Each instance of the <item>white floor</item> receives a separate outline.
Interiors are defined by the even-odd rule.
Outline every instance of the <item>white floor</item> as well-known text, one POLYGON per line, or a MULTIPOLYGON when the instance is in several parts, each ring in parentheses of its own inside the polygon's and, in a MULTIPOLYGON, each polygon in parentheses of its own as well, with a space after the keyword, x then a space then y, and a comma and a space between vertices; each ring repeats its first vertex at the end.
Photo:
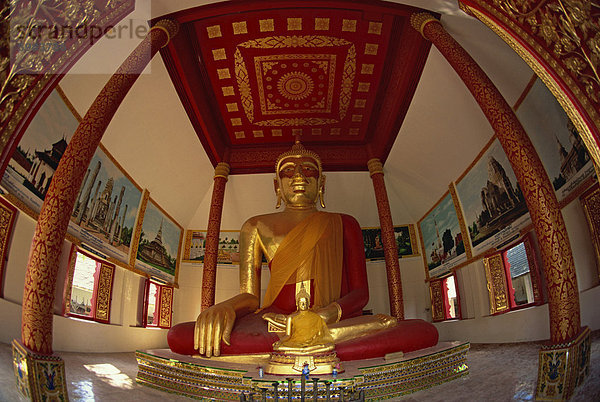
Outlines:
MULTIPOLYGON (((401 400, 412 401, 529 401, 534 399, 540 343, 522 343, 516 344, 472 345, 468 355, 469 375, 463 378, 406 396, 401 400)), ((161 401, 190 400, 187 398, 162 392, 136 383, 137 365, 134 353, 96 354, 57 353, 65 360, 68 391, 70 401, 161 401)), ((571 401, 600 401, 600 331, 594 331, 592 335, 592 354, 589 375, 583 386, 578 389, 571 401)), ((0 402, 27 401, 17 391, 12 364, 12 350, 10 345, 0 343, 0 402)))

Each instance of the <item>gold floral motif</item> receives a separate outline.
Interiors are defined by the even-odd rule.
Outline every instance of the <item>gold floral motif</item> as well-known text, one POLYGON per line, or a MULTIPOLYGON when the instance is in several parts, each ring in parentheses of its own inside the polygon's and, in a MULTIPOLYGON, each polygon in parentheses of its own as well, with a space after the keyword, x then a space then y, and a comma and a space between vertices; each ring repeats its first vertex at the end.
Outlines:
POLYGON ((114 270, 114 266, 102 263, 99 271, 96 303, 95 318, 102 321, 108 322, 110 317, 110 306, 112 289, 114 270))
POLYGON ((252 93, 250 89, 250 79, 248 75, 248 71, 244 62, 240 49, 236 49, 233 55, 235 66, 235 75, 240 93, 240 99, 242 102, 242 106, 250 123, 254 122, 254 103, 252 100, 252 93))
POLYGON ((592 13, 592 2, 576 0, 554 0, 550 1, 532 0, 506 0, 499 2, 499 8, 505 12, 522 26, 528 26, 531 30, 545 41, 546 48, 551 50, 558 59, 562 59, 567 68, 582 82, 588 97, 596 103, 600 103, 600 79, 598 69, 600 62, 600 16, 598 12, 592 13))
POLYGON ((340 119, 344 118, 351 100, 352 90, 356 72, 356 52, 355 47, 353 44, 348 50, 344 66, 340 93, 339 110, 340 119))
MULTIPOLYGON (((577 128, 592 158, 596 163, 600 165, 600 151, 589 123, 590 119, 597 129, 600 129, 600 115, 598 106, 590 99, 582 89, 586 85, 578 82, 578 77, 571 75, 570 70, 564 68, 552 49, 548 49, 541 45, 536 38, 527 31, 527 26, 504 12, 500 7, 501 1, 478 0, 471 2, 476 4, 477 8, 459 2, 460 8, 482 21, 517 52, 530 66, 552 92, 577 128), (571 94, 566 93, 562 85, 567 87, 571 94), (589 118, 585 117, 586 112, 589 118), (527 50, 527 45, 531 50, 527 50)), ((588 35, 590 39, 586 42, 590 48, 594 48, 597 55, 598 34, 588 35)), ((596 11, 592 16, 592 22, 597 28, 599 15, 596 11)), ((531 24, 535 23, 537 17, 532 11, 538 11, 537 7, 530 12, 531 24)), ((595 55, 593 58, 597 72, 598 59, 595 55)), ((524 6, 528 8, 531 2, 526 1, 524 6)), ((540 8, 545 3, 539 3, 540 8)))
POLYGON ((442 280, 438 280, 430 282, 430 291, 432 310, 432 317, 433 321, 439 321, 444 320, 445 316, 444 311, 443 295, 442 288, 442 280))
POLYGON ((274 119, 256 122, 255 124, 259 126, 289 126, 312 125, 317 125, 332 124, 337 123, 340 121, 335 119, 319 118, 292 118, 288 119, 284 118, 274 119))
POLYGON ((171 327, 172 306, 173 292, 173 288, 164 286, 166 287, 161 287, 160 298, 159 324, 159 326, 164 327, 171 327))
MULTIPOLYGON (((13 54, 12 61, 7 57, 0 58, 0 124, 3 128, 0 138, 0 151, 4 148, 33 102, 47 85, 53 75, 62 70, 71 59, 76 51, 87 44, 85 37, 68 44, 68 48, 61 50, 61 54, 57 59, 53 46, 40 46, 39 39, 28 36, 20 42, 19 49, 13 54)), ((2 34, 0 41, 3 49, 9 49, 11 37, 18 38, 20 34, 15 30, 41 23, 53 24, 60 26, 100 25, 105 26, 110 22, 116 21, 133 9, 133 0, 117 0, 109 2, 102 10, 92 1, 76 2, 49 0, 39 0, 35 2, 12 2, 9 6, 7 1, 0 11, 0 21, 2 34)), ((51 45, 64 46, 66 42, 55 39, 51 45)), ((14 50, 17 44, 12 44, 14 50)))
POLYGON ((483 259, 485 270, 489 295, 490 309, 490 314, 495 314, 499 312, 505 311, 510 308, 506 276, 503 262, 502 255, 499 253, 483 259))
POLYGON ((249 33, 248 32, 247 29, 247 25, 246 21, 242 21, 238 22, 233 22, 232 25, 234 35, 245 34, 249 33))
MULTIPOLYGON (((291 36, 273 36, 256 39, 240 43, 234 54, 235 70, 236 77, 244 110, 250 122, 260 126, 289 126, 301 124, 316 125, 336 123, 344 118, 350 103, 356 70, 356 49, 352 43, 344 39, 319 35, 307 35, 301 36, 293 35, 291 36), (240 48, 269 49, 307 47, 305 48, 335 47, 348 46, 348 50, 343 68, 339 107, 339 119, 316 119, 312 118, 300 119, 288 119, 282 118, 278 119, 255 122, 253 101, 248 73, 240 48)), ((263 114, 286 113, 297 113, 297 110, 282 110, 278 107, 267 108, 267 100, 262 92, 262 82, 261 69, 270 70, 275 64, 266 61, 267 56, 255 60, 255 68, 259 85, 259 97, 263 114)), ((333 95, 334 63, 322 61, 320 67, 329 70, 330 83, 326 101, 324 105, 330 105, 333 95)), ((313 57, 321 58, 325 57, 330 58, 335 56, 329 55, 313 55, 313 57)), ((296 58, 309 58, 309 55, 292 55, 296 58)), ((315 112, 311 108, 302 112, 315 112)), ((283 56, 269 56, 274 59, 280 58, 283 56)), ((275 106, 271 101, 270 105, 275 106)))

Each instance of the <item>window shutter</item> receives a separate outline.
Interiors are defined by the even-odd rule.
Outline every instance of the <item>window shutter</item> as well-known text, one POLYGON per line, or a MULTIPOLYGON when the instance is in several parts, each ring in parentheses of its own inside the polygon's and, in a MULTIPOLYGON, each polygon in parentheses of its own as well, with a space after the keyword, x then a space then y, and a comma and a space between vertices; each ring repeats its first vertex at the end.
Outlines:
POLYGON ((432 317, 433 321, 441 321, 445 319, 445 309, 443 284, 443 280, 434 280, 430 282, 430 291, 432 307, 432 317))
POLYGON ((505 268, 503 262, 503 257, 501 253, 498 253, 483 259, 485 270, 490 303, 490 314, 494 314, 506 311, 510 309, 505 268))
POLYGON ((163 328, 171 328, 172 311, 173 291, 173 287, 167 286, 160 286, 160 299, 159 318, 158 325, 163 328))
POLYGON ((97 271, 97 284, 96 288, 97 290, 96 299, 94 304, 95 308, 94 315, 95 320, 99 322, 109 323, 110 319, 110 311, 112 295, 112 291, 114 276, 114 265, 102 262, 98 262, 99 268, 97 271))

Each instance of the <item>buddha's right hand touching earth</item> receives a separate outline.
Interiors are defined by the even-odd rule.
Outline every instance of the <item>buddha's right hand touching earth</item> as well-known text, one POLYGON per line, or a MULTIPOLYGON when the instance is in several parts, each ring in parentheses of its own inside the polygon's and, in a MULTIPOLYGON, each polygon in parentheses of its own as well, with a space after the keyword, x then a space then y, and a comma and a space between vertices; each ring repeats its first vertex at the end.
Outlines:
POLYGON ((258 300, 255 296, 248 293, 243 293, 223 302, 214 305, 201 313, 197 318, 194 329, 194 349, 206 357, 219 356, 220 352, 221 340, 230 346, 230 337, 236 318, 247 314, 254 311, 258 308, 258 300))

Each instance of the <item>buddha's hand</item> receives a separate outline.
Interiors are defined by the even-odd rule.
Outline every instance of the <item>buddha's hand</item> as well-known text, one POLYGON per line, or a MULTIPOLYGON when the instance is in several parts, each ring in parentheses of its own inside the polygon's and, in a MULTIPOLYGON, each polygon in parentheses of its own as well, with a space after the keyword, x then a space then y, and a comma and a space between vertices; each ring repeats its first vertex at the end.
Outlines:
POLYGON ((270 312, 262 315, 262 318, 275 327, 279 330, 281 331, 285 331, 286 329, 287 316, 283 314, 278 314, 270 312))
POLYGON ((221 340, 230 346, 230 339, 231 333, 236 317, 236 313, 234 307, 226 301, 212 306, 200 314, 196 321, 194 332, 194 349, 198 350, 199 354, 204 355, 208 357, 220 355, 220 350, 221 340))

